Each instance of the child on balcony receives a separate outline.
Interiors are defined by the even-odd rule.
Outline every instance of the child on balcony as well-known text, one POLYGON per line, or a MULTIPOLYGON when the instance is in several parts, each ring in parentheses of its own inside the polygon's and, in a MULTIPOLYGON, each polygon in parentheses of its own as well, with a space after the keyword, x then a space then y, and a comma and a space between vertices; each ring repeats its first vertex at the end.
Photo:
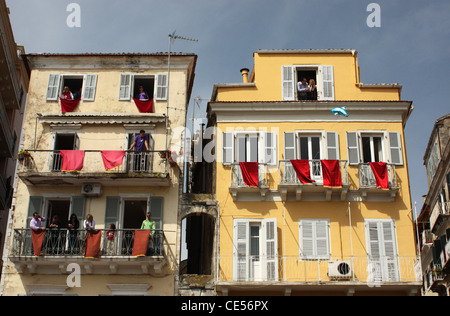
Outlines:
POLYGON ((109 226, 109 230, 106 232, 107 242, 106 254, 109 256, 112 256, 114 252, 115 236, 116 228, 115 224, 110 224, 109 226))

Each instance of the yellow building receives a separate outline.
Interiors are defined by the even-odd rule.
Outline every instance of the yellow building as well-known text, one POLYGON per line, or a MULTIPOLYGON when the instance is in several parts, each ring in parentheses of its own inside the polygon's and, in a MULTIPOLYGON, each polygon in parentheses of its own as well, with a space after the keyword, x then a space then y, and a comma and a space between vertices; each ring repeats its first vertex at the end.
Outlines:
POLYGON ((4 295, 39 295, 43 294, 74 295, 175 295, 179 257, 178 226, 179 195, 182 190, 182 164, 170 161, 167 151, 173 151, 172 160, 180 153, 181 135, 176 133, 185 126, 186 111, 192 88, 197 56, 192 54, 171 54, 169 74, 167 53, 151 54, 31 54, 26 56, 32 69, 28 102, 24 123, 22 149, 27 152, 19 167, 19 179, 12 231, 8 245, 9 262, 6 268, 4 295), (35 257, 30 227, 34 211, 47 220, 42 224, 46 229, 42 245, 42 256, 35 257), (134 253, 137 234, 149 210, 156 227, 147 237, 147 250, 140 254, 134 253), (93 216, 96 230, 100 230, 100 243, 93 260, 85 251, 91 234, 84 230, 84 220, 89 213, 93 216), (128 150, 141 130, 145 130, 149 148, 142 151, 128 150), (66 85, 77 100, 77 92, 81 93, 79 103, 63 102, 60 98, 66 85), (140 104, 133 99, 138 93, 141 85, 151 101, 140 104), (71 160, 68 154, 84 153, 83 167, 69 166, 69 162, 79 162, 76 157, 71 160), (72 214, 78 217, 79 230, 68 230, 72 214), (104 163, 103 158, 119 162, 110 171, 104 163), (55 216, 59 217, 59 229, 49 229, 55 216), (116 226, 115 235, 107 235, 111 223, 116 226), (108 156, 112 153, 119 154, 119 158, 108 156))
POLYGON ((216 196, 219 212, 216 276, 216 290, 219 295, 417 295, 421 285, 416 262, 404 128, 413 108, 411 101, 401 100, 401 86, 397 84, 364 84, 360 82, 357 52, 353 50, 260 50, 254 53, 254 70, 242 69, 243 82, 234 84, 215 84, 208 108, 209 127, 216 127, 215 135, 217 161, 212 165, 215 175, 212 186, 216 196), (299 84, 304 77, 308 83, 313 79, 316 84, 316 93, 306 92, 299 84), (337 111, 343 115, 333 115, 337 111))

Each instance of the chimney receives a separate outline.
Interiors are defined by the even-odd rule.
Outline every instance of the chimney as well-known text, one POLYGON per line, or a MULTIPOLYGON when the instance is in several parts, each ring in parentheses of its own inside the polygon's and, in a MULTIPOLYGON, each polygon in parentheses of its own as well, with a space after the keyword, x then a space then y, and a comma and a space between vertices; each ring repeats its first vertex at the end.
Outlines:
POLYGON ((249 69, 245 68, 244 68, 239 71, 241 72, 243 79, 243 83, 248 83, 248 77, 249 69))

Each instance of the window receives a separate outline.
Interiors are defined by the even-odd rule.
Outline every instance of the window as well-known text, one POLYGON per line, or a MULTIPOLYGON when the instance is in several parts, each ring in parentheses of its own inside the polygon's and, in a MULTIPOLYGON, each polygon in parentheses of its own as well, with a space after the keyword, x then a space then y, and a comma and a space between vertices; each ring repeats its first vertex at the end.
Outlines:
POLYGON ((334 81, 333 66, 329 65, 295 65, 293 66, 282 66, 282 100, 287 101, 292 101, 300 99, 297 92, 297 85, 303 78, 307 78, 307 83, 309 84, 310 79, 314 79, 317 89, 317 97, 311 100, 334 100, 334 81))
POLYGON ((339 140, 337 132, 309 131, 299 131, 297 132, 285 132, 284 137, 285 148, 284 157, 286 160, 297 159, 317 160, 324 159, 335 159, 339 160, 339 140))
POLYGON ((276 219, 255 220, 253 219, 234 219, 233 258, 233 279, 236 281, 278 281, 278 264, 277 223, 276 219))
POLYGON ((254 162, 265 163, 271 165, 276 165, 277 161, 277 146, 276 133, 270 132, 225 132, 223 135, 223 153, 222 158, 223 164, 231 164, 237 162, 254 162))
POLYGON ((397 165, 402 165, 403 161, 401 139, 400 133, 396 132, 374 131, 368 132, 362 131, 360 132, 347 132, 347 148, 348 160, 350 165, 356 165, 360 163, 379 162, 385 162, 397 165))
POLYGON ((399 281, 398 269, 397 246, 395 231, 395 224, 394 220, 386 219, 365 219, 366 243, 368 258, 368 263, 369 279, 371 282, 394 281, 399 281))
POLYGON ((62 150, 78 150, 80 145, 80 140, 78 134, 74 132, 58 132, 53 135, 54 141, 54 148, 53 146, 54 151, 51 158, 52 164, 51 171, 61 171, 62 163, 62 159, 61 154, 57 151, 62 150))
POLYGON ((120 81, 119 100, 129 100, 133 97, 137 97, 139 93, 139 86, 143 86, 145 93, 146 91, 150 98, 155 98, 155 100, 167 100, 168 86, 167 78, 167 74, 158 74, 155 76, 145 76, 130 74, 121 74, 120 81))
MULTIPOLYGON (((154 146, 154 141, 153 137, 151 133, 146 133, 149 139, 148 144, 150 152, 146 152, 134 151, 130 153, 127 153, 127 167, 129 172, 150 172, 153 170, 154 146)), ((128 131, 126 139, 126 149, 130 148, 136 136, 139 135, 139 131, 128 131)))
POLYGON ((97 80, 97 74, 74 75, 50 74, 49 79, 47 90, 46 99, 48 101, 57 101, 62 92, 63 88, 67 85, 74 96, 75 99, 81 97, 83 101, 94 101, 95 99, 97 80))
POLYGON ((306 259, 329 259, 331 254, 330 249, 330 245, 329 220, 325 219, 303 219, 299 221, 300 250, 300 257, 306 259))

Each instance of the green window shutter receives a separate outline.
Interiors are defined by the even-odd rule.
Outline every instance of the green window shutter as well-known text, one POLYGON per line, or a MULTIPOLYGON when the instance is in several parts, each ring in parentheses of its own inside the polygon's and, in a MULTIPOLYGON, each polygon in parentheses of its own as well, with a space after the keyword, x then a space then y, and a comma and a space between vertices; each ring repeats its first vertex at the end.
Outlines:
POLYGON ((162 197, 151 197, 150 200, 150 209, 152 216, 152 220, 155 221, 156 227, 157 230, 161 230, 163 227, 163 216, 164 202, 164 198, 162 197))
POLYGON ((43 204, 44 202, 44 197, 42 196, 30 196, 29 203, 27 219, 26 226, 28 228, 30 228, 30 224, 31 220, 33 217, 33 213, 36 212, 42 215, 43 204))
POLYGON ((80 222, 84 219, 85 213, 85 203, 86 199, 85 196, 73 196, 71 200, 71 205, 70 216, 73 214, 75 214, 80 222))
POLYGON ((118 229, 119 224, 120 202, 120 197, 116 196, 109 196, 107 198, 106 196, 106 201, 105 222, 105 228, 109 227, 110 224, 115 224, 118 229))

